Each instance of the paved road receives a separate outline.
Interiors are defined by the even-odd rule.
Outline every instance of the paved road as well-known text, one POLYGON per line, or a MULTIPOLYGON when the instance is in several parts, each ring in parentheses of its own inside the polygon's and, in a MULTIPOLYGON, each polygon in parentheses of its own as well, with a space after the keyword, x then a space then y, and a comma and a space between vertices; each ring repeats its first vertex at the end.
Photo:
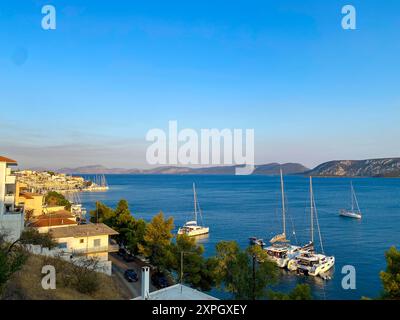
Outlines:
MULTIPOLYGON (((143 265, 136 262, 126 262, 120 257, 116 254, 109 254, 109 258, 112 262, 113 273, 116 277, 120 284, 124 286, 131 297, 131 299, 137 297, 141 295, 141 268, 143 265), (124 273, 126 269, 131 269, 135 270, 138 275, 139 281, 135 282, 128 282, 124 277, 124 273)), ((150 282, 150 292, 157 290, 150 282)))

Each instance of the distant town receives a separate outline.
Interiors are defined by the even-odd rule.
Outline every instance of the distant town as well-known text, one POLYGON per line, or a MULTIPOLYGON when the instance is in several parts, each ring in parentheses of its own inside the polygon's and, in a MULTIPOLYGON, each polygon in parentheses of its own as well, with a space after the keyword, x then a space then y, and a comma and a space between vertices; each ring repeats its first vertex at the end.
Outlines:
POLYGON ((49 191, 66 192, 81 192, 104 191, 108 190, 107 182, 104 176, 105 175, 95 176, 94 181, 90 180, 86 180, 82 177, 69 175, 62 173, 58 173, 50 171, 21 170, 14 173, 20 186, 33 192, 44 193, 49 191))

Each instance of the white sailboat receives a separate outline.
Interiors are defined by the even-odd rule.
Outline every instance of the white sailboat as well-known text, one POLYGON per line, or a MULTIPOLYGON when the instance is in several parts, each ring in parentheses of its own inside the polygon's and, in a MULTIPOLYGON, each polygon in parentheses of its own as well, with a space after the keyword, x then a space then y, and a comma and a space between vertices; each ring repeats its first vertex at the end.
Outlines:
POLYGON ((289 240, 286 237, 286 211, 285 200, 284 187, 283 174, 281 169, 280 171, 281 186, 282 208, 282 213, 283 233, 279 234, 275 236, 270 240, 271 245, 265 248, 269 259, 274 262, 277 266, 281 268, 285 268, 290 260, 299 254, 300 246, 291 245, 289 240))
POLYGON ((95 191, 104 191, 109 190, 109 186, 108 186, 106 178, 104 174, 103 174, 99 176, 98 175, 94 176, 94 178, 90 181, 92 182, 90 186, 87 190, 90 191, 94 192, 95 191))
POLYGON ((351 183, 351 210, 342 209, 339 213, 340 216, 348 217, 357 219, 361 219, 362 218, 362 214, 360 210, 357 198, 355 192, 352 182, 351 183))
POLYGON ((296 271, 299 273, 307 275, 325 277, 324 273, 328 271, 334 266, 335 262, 335 256, 325 256, 322 242, 322 238, 320 230, 313 192, 312 177, 310 177, 310 193, 311 213, 311 243, 314 244, 314 213, 317 224, 321 247, 322 254, 317 253, 313 250, 301 250, 299 255, 298 255, 293 259, 288 262, 288 269, 292 271, 296 271))
POLYGON ((202 226, 198 225, 198 215, 200 215, 201 222, 203 220, 202 218, 202 214, 200 206, 198 202, 195 185, 193 182, 194 204, 194 219, 195 220, 186 222, 185 225, 178 230, 178 235, 187 234, 189 237, 202 235, 210 233, 209 232, 209 227, 202 226))

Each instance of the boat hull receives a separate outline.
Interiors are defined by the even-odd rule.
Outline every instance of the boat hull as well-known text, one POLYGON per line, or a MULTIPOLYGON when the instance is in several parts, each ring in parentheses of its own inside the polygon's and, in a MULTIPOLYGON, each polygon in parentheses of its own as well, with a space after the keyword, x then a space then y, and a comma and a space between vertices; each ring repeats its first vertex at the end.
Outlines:
POLYGON ((207 227, 202 227, 204 228, 195 229, 197 230, 192 230, 188 231, 181 229, 178 230, 178 235, 182 235, 185 234, 190 237, 191 237, 208 234, 209 232, 209 228, 207 227))
POLYGON ((362 217, 362 215, 358 213, 354 212, 346 211, 340 211, 339 215, 345 217, 347 217, 357 219, 361 219, 362 217))
POLYGON ((335 259, 332 255, 331 257, 327 257, 327 261, 318 266, 315 270, 309 272, 309 275, 314 276, 318 276, 328 271, 334 266, 335 262, 335 259))
POLYGON ((321 276, 327 272, 334 267, 335 262, 335 258, 332 256, 328 257, 326 257, 326 261, 315 266, 311 267, 304 266, 297 263, 296 259, 290 260, 288 263, 288 270, 302 274, 317 277, 317 276, 321 276))
MULTIPOLYGON (((268 259, 273 262, 280 268, 285 268, 287 267, 289 262, 293 259, 299 255, 299 251, 300 247, 296 246, 290 245, 287 249, 283 256, 276 256, 268 254, 268 259)), ((265 248, 265 250, 270 252, 274 250, 274 247, 267 247, 269 248, 265 248)))

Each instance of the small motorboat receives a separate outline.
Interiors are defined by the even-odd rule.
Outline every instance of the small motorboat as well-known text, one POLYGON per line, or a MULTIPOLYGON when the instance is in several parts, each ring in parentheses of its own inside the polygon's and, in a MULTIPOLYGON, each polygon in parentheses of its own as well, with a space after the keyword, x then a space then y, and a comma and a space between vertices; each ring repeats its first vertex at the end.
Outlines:
POLYGON ((264 239, 260 239, 256 237, 250 237, 249 240, 250 244, 253 245, 258 245, 262 247, 263 247, 267 244, 262 240, 264 239))

